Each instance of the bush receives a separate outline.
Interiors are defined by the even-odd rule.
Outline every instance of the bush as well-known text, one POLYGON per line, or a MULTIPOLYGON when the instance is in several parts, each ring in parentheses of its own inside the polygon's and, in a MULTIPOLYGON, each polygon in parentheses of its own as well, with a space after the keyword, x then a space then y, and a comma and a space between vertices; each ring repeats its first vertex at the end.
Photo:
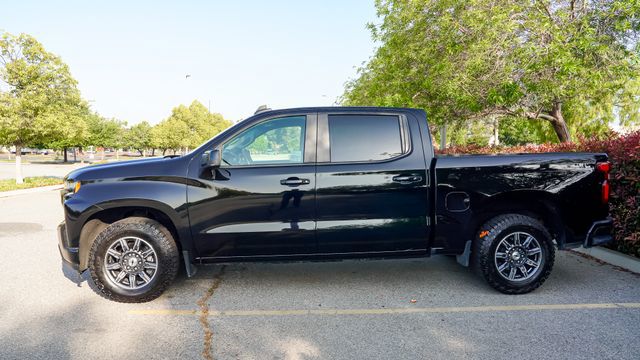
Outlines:
POLYGON ((640 130, 624 135, 615 134, 603 139, 581 139, 575 143, 549 144, 517 146, 509 147, 456 146, 448 148, 444 151, 436 151, 440 154, 484 154, 517 153, 566 152, 602 152, 607 153, 612 164, 612 170, 610 176, 611 193, 610 202, 610 211, 614 221, 614 243, 609 247, 640 258, 640 130))

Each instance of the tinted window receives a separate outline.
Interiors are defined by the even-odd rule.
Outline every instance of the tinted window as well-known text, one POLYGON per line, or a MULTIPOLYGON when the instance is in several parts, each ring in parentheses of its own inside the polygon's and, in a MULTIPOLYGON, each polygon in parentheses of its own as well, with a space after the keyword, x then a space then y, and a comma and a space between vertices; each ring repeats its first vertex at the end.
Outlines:
POLYGON ((269 120, 254 126, 237 135, 223 146, 222 155, 223 165, 251 165, 294 164, 303 162, 305 125, 306 116, 297 116, 269 120))
POLYGON ((399 119, 397 116, 357 115, 329 115, 330 146, 331 162, 363 161, 382 160, 396 157, 402 153, 399 119))

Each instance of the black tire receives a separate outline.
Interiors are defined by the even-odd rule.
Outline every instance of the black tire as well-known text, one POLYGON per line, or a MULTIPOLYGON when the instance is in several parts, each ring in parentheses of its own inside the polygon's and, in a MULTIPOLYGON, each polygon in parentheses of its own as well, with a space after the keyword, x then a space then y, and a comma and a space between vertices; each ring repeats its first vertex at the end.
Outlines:
POLYGON ((164 292, 176 277, 180 264, 178 248, 171 234, 163 225, 151 219, 139 217, 131 217, 112 223, 99 233, 93 243, 89 253, 88 265, 93 283, 92 289, 101 296, 113 301, 127 303, 136 303, 147 302, 157 298, 164 292), (157 256, 155 273, 149 281, 138 289, 126 289, 117 285, 110 279, 105 266, 105 257, 110 246, 120 239, 128 236, 140 238, 153 248, 157 256))
MULTIPOLYGON (((505 214, 493 218, 479 228, 473 243, 472 256, 472 267, 495 289, 506 294, 522 294, 530 292, 541 286, 551 273, 555 256, 555 251, 551 234, 538 220, 528 216, 517 214, 505 214), (529 234, 539 243, 540 254, 538 258, 539 266, 531 275, 519 270, 521 279, 517 281, 508 280, 508 275, 502 275, 498 269, 498 261, 506 262, 515 260, 507 255, 505 261, 497 257, 503 253, 497 254, 497 248, 502 240, 514 233, 524 233, 529 234)), ((504 271, 513 267, 509 265, 504 271)))

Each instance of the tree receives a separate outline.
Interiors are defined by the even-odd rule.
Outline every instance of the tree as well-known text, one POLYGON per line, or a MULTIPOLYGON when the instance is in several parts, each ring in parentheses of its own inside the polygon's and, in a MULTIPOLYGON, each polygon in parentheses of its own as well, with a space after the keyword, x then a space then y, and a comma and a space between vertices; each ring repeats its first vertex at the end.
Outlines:
POLYGON ((151 132, 152 146, 161 150, 164 156, 167 150, 173 150, 174 152, 186 146, 188 140, 190 135, 190 130, 185 122, 170 117, 170 118, 164 120, 154 127, 151 132))
POLYGON ((375 54, 359 71, 357 78, 347 83, 343 100, 345 104, 425 107, 433 124, 454 123, 489 117, 510 117, 549 122, 560 141, 571 141, 571 131, 604 131, 616 113, 630 114, 621 99, 637 99, 640 56, 637 38, 640 33, 640 2, 636 0, 581 1, 477 0, 376 0, 376 7, 382 23, 370 26, 373 37, 380 45, 375 54))
MULTIPOLYGON (((91 145, 106 148, 116 148, 116 155, 119 148, 125 143, 123 138, 125 122, 115 119, 106 119, 96 114, 92 114, 87 120, 89 131, 89 135, 86 142, 86 145, 91 145)), ((104 161, 104 151, 103 149, 102 158, 104 161)))
POLYGON ((231 125, 230 121, 224 119, 221 114, 214 113, 210 113, 206 107, 195 99, 189 106, 180 105, 172 110, 171 119, 185 123, 189 130, 189 134, 184 140, 182 147, 195 148, 231 125))
POLYGON ((170 149, 175 151, 177 150, 197 147, 223 130, 232 125, 230 121, 224 119, 221 114, 214 113, 210 113, 206 107, 196 100, 190 106, 180 105, 174 108, 170 116, 154 127, 152 134, 152 141, 153 147, 163 150, 163 154, 170 149))
POLYGON ((126 133, 125 140, 126 146, 136 150, 140 152, 141 156, 144 156, 144 150, 150 148, 152 144, 151 137, 151 126, 148 122, 144 121, 140 123, 135 125, 128 129, 126 133))
POLYGON ((71 130, 83 104, 79 92, 66 64, 58 57, 46 51, 38 41, 29 35, 23 34, 16 36, 4 32, 0 37, 0 143, 16 146, 16 183, 22 183, 21 152, 23 147, 66 140, 68 136, 75 136, 71 130))
POLYGON ((82 102, 81 106, 75 107, 59 115, 64 117, 55 119, 56 123, 60 126, 62 136, 54 138, 47 138, 41 143, 35 145, 40 148, 46 148, 62 150, 63 154, 63 161, 67 163, 67 148, 80 147, 84 145, 89 137, 88 119, 92 115, 86 103, 82 102))

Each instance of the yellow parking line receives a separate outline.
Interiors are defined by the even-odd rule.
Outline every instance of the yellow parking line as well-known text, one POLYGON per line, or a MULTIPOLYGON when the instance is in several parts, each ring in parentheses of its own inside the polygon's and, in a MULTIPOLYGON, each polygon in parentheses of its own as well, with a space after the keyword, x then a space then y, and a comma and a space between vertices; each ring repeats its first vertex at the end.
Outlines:
MULTIPOLYGON (((405 308, 356 309, 310 309, 306 310, 302 309, 298 310, 234 310, 222 311, 210 310, 208 315, 213 317, 256 316, 289 316, 312 315, 374 315, 397 314, 432 313, 463 313, 486 312, 532 311, 557 310, 582 310, 605 309, 619 309, 623 308, 630 309, 640 309, 640 303, 596 303, 594 304, 541 304, 519 305, 491 306, 451 307, 405 308)), ((198 310, 152 309, 137 309, 128 311, 129 314, 138 315, 193 315, 200 314, 198 310)))

